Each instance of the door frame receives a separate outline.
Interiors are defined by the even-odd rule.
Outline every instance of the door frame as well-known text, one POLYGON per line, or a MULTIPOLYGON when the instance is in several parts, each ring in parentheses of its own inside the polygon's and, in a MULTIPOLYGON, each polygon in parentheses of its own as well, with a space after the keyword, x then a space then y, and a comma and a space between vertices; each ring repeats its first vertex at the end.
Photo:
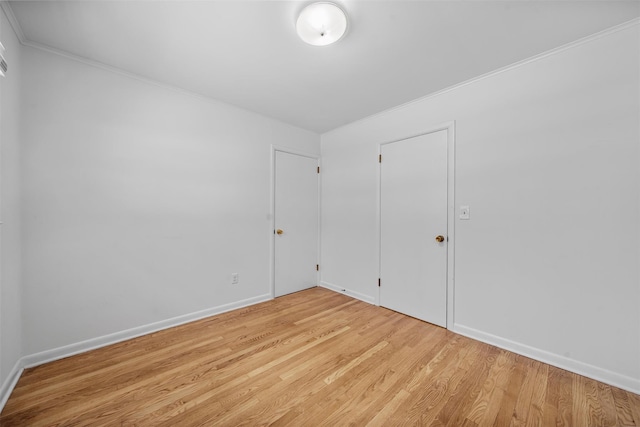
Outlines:
MULTIPOLYGON (((279 152, 315 159, 320 168, 321 159, 319 154, 277 145, 271 144, 271 156, 270 160, 271 164, 270 189, 270 212, 269 216, 270 224, 269 232, 270 238, 270 295, 273 300, 275 297, 275 233, 276 226, 275 221, 275 191, 276 169, 276 153, 279 152)), ((321 181, 318 173, 318 215, 317 234, 318 238, 317 257, 317 264, 320 265, 320 241, 321 237, 320 228, 321 220, 320 216, 321 210, 321 181)), ((320 272, 316 271, 316 286, 319 284, 320 272)))
MULTIPOLYGON (((382 156, 382 146, 429 134, 445 130, 447 133, 447 231, 447 275, 446 284, 447 288, 446 297, 446 328, 452 331, 454 324, 454 314, 455 306, 454 301, 455 289, 454 266, 455 244, 455 121, 450 121, 435 126, 426 128, 424 131, 414 134, 399 137, 389 141, 383 142, 378 144, 378 155, 382 156)), ((381 278, 381 194, 382 176, 381 171, 382 163, 379 162, 377 170, 377 233, 378 277, 381 278)), ((380 286, 378 288, 375 304, 380 306, 380 286)))

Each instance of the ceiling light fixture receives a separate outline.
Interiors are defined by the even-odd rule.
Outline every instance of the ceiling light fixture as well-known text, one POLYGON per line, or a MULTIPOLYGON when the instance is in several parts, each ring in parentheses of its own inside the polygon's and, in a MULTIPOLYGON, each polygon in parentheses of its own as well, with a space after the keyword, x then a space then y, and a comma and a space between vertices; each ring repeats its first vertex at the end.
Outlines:
POLYGON ((316 46, 323 46, 331 44, 339 40, 345 34, 347 27, 347 18, 345 12, 335 4, 327 2, 318 2, 309 5, 302 10, 297 20, 296 27, 297 32, 301 39, 307 43, 316 46))

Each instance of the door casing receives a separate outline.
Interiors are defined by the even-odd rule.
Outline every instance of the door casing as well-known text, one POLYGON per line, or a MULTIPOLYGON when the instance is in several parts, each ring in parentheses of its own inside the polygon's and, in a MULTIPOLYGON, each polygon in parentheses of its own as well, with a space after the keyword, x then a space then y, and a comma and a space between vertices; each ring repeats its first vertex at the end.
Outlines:
MULTIPOLYGON (((447 250, 447 287, 446 328, 452 330, 454 325, 454 315, 455 305, 454 301, 455 289, 454 265, 455 243, 455 121, 450 121, 439 125, 427 128, 422 132, 405 135, 400 136, 391 140, 378 144, 378 155, 382 155, 382 147, 385 145, 436 132, 445 130, 447 134, 447 234, 448 239, 447 250)), ((381 277, 381 187, 382 183, 381 168, 380 162, 377 169, 377 233, 378 277, 381 277)), ((376 294, 376 305, 380 306, 380 286, 376 294)))

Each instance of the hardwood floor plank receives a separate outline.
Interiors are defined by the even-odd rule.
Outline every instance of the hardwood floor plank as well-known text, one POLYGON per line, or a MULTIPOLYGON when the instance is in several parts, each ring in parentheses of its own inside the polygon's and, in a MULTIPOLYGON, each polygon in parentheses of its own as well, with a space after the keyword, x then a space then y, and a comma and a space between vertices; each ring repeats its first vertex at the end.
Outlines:
MULTIPOLYGON (((390 346, 386 345, 372 358, 368 358, 362 362, 352 366, 348 376, 340 376, 330 383, 331 387, 323 387, 313 398, 314 404, 310 410, 300 414, 298 423, 315 425, 338 410, 344 403, 348 404, 354 396, 365 391, 359 379, 366 379, 364 386, 371 385, 373 379, 383 376, 386 369, 385 363, 380 363, 394 355, 396 351, 390 346)), ((349 365, 351 361, 356 361, 366 350, 366 346, 355 353, 350 352, 347 356, 333 362, 339 366, 345 364, 349 365)), ((327 374, 321 380, 323 384, 328 385, 326 380, 327 374)), ((329 374, 336 372, 334 367, 329 374)), ((342 345, 349 345, 343 341, 342 345)), ((374 344, 370 342, 369 346, 374 344)))
POLYGON ((588 411, 588 400, 587 391, 585 387, 585 378, 578 376, 573 376, 573 387, 572 389, 574 396, 572 407, 572 418, 577 425, 582 425, 586 427, 592 425, 589 421, 588 411))
POLYGON ((387 341, 381 341, 373 347, 368 350, 360 356, 352 360, 346 365, 338 369, 325 378, 324 381, 326 384, 330 384, 350 371, 354 367, 359 365, 374 355, 389 344, 387 341))
POLYGON ((480 392, 473 405, 465 418, 477 425, 493 425, 497 416, 500 407, 500 403, 504 394, 504 390, 508 384, 515 359, 512 353, 505 351, 501 351, 492 366, 488 376, 480 392))
POLYGON ((242 426, 271 425, 316 426, 350 425, 361 426, 414 425, 483 427, 516 425, 593 426, 640 426, 640 396, 627 392, 467 338, 428 323, 321 288, 316 288, 168 329, 26 370, 0 416, 0 426, 173 426, 224 425, 242 426))
POLYGON ((543 407, 543 425, 553 425, 560 424, 559 422, 558 405, 560 397, 560 387, 562 375, 562 371, 561 369, 549 366, 547 381, 547 388, 545 400, 543 407))
POLYGON ((389 420, 391 425, 399 424, 405 422, 416 424, 429 425, 440 411, 448 402, 452 390, 456 390, 459 385, 467 374, 466 370, 460 367, 465 364, 465 359, 470 358, 472 364, 479 356, 474 344, 461 337, 454 341, 445 343, 443 348, 417 375, 409 379, 405 389, 411 393, 410 399, 406 400, 389 420), (460 343, 466 343, 471 345, 464 345, 460 343), (454 344, 459 346, 450 345, 454 344))
POLYGON ((349 330, 350 326, 344 326, 342 328, 332 331, 325 335, 320 337, 316 340, 309 343, 304 346, 281 356, 280 357, 254 369, 247 374, 250 377, 256 376, 275 366, 287 361, 292 358, 323 342, 332 338, 349 330))
POLYGON ((509 426, 511 423, 514 416, 514 410, 519 397, 521 388, 526 375, 529 370, 533 369, 532 360, 516 354, 515 359, 515 365, 511 377, 503 395, 499 410, 496 419, 495 424, 501 426, 509 426))
MULTIPOLYGON (((265 397, 263 406, 267 408, 273 400, 272 395, 277 395, 290 405, 294 405, 301 401, 311 400, 315 402, 324 399, 328 399, 328 394, 323 392, 329 389, 335 390, 338 386, 338 382, 343 383, 340 378, 329 387, 324 380, 331 373, 335 371, 335 367, 353 358, 357 358, 359 353, 366 351, 366 347, 358 347, 357 351, 354 352, 350 350, 346 353, 333 354, 325 348, 321 350, 323 355, 324 363, 316 366, 316 369, 305 371, 304 376, 288 378, 284 381, 270 388, 264 393, 265 397), (333 355, 329 360, 326 355, 333 355)), ((303 422, 299 419, 313 417, 313 410, 319 405, 315 404, 310 412, 309 410, 303 412, 297 411, 298 423, 303 422)), ((276 420, 284 415, 288 411, 276 410, 275 417, 268 417, 276 420)), ((334 343, 342 348, 347 348, 348 343, 345 341, 334 343)), ((392 349, 385 345, 383 351, 388 349, 389 355, 392 349)), ((368 378, 368 375, 362 375, 363 378, 368 378)), ((290 413, 286 415, 290 418, 290 413)), ((362 373, 363 369, 359 371, 362 373)))
POLYGON ((369 421, 366 425, 373 427, 389 425, 387 424, 387 420, 392 417, 398 412, 398 408, 412 395, 404 389, 399 390, 387 404, 383 406, 381 410, 375 415, 373 419, 369 421))
POLYGON ((629 405, 633 416, 634 421, 636 426, 640 426, 640 396, 629 392, 626 392, 629 401, 629 405))
POLYGON ((574 380, 574 392, 573 417, 576 424, 587 426, 605 426, 607 421, 604 415, 601 404, 606 402, 599 401, 598 390, 598 383, 594 380, 575 375, 574 380))
MULTIPOLYGON (((412 377, 424 367, 440 347, 446 335, 442 330, 432 328, 422 333, 421 337, 414 341, 409 345, 404 345, 385 361, 386 370, 382 376, 380 381, 377 385, 378 394, 371 393, 360 404, 361 408, 351 421, 353 425, 365 425, 373 420, 377 414, 376 408, 386 407, 395 396, 393 392, 406 385, 412 377), (425 348, 425 352, 415 352, 416 348, 425 348)), ((383 415, 377 420, 385 419, 383 415)))
MULTIPOLYGON (((388 369, 381 359, 376 360, 368 359, 366 365, 360 364, 358 367, 361 372, 350 381, 342 381, 341 386, 333 391, 329 396, 328 405, 324 406, 324 413, 307 420, 314 422, 306 425, 331 426, 342 424, 351 424, 362 412, 366 410, 370 401, 381 392, 377 385, 383 382, 388 369)), ((387 357, 391 354, 384 354, 380 353, 376 356, 383 356, 387 357)))
MULTIPOLYGON (((292 351, 292 346, 288 346, 284 351, 280 351, 283 355, 273 360, 264 360, 261 354, 257 354, 244 361, 240 371, 236 371, 233 364, 226 368, 229 379, 225 378, 221 381, 202 384, 198 387, 183 390, 179 395, 184 404, 177 409, 168 413, 162 414, 162 419, 169 418, 179 415, 186 409, 194 408, 208 401, 220 399, 238 392, 238 389, 245 389, 249 387, 252 379, 280 365, 285 361, 334 337, 348 330, 346 326, 339 328, 331 323, 332 327, 325 331, 316 331, 318 337, 310 342, 305 341, 298 343, 302 346, 292 351)), ((279 376, 286 366, 281 366, 273 372, 275 377, 279 376)), ((190 413, 190 418, 195 417, 190 413)), ((173 397, 179 393, 173 393, 173 397)))
POLYGON ((439 412, 436 419, 430 424, 433 426, 458 426, 464 424, 468 413, 479 394, 482 386, 485 382, 491 367, 495 362, 498 354, 500 350, 494 347, 478 343, 478 357, 475 363, 466 367, 462 366, 458 367, 466 371, 466 375, 463 382, 455 389, 451 391, 451 394, 446 404, 439 412))
MULTIPOLYGON (((99 379, 108 376, 124 383, 131 381, 138 382, 141 378, 141 372, 138 367, 140 362, 147 359, 147 354, 140 354, 129 359, 126 364, 118 363, 96 365, 95 370, 73 375, 72 377, 64 379, 66 386, 82 389, 94 387, 99 384, 99 379)), ((196 341, 189 341, 168 346, 157 350, 156 355, 160 357, 156 363, 148 366, 146 370, 150 373, 156 369, 171 369, 165 357, 173 355, 176 359, 187 352, 192 355, 201 354, 206 351, 207 359, 211 357, 212 350, 211 344, 219 342, 223 337, 216 336, 210 339, 202 338, 196 341)), ((50 398, 51 393, 59 387, 60 377, 56 376, 56 381, 43 381, 42 386, 33 389, 28 393, 21 393, 13 399, 12 404, 18 406, 27 399, 31 404, 45 404, 45 402, 55 405, 50 398)), ((213 353, 227 353, 231 351, 227 348, 222 348, 213 353)), ((6 414, 12 413, 12 406, 8 406, 6 414)))
POLYGON ((529 405, 529 409, 527 417, 526 426, 534 427, 539 426, 544 426, 544 422, 543 414, 547 389, 547 383, 549 375, 549 365, 540 363, 538 374, 536 379, 531 397, 531 401, 529 405))
POLYGON ((612 394, 615 404, 617 421, 618 425, 627 426, 636 426, 639 424, 634 421, 634 417, 631 408, 631 404, 628 398, 628 393, 622 390, 615 387, 611 387, 612 394))
POLYGON ((352 300, 332 308, 333 309, 323 311, 319 313, 314 314, 294 322, 295 325, 299 325, 311 321, 316 320, 320 320, 329 316, 345 308, 357 303, 358 301, 352 300))
POLYGON ((541 363, 534 361, 530 361, 530 366, 525 375, 513 413, 510 424, 513 427, 526 426, 526 424, 534 392, 537 387, 537 381, 539 377, 538 372, 541 367, 541 363))
POLYGON ((605 384, 601 383, 597 383, 598 398, 602 412, 602 426, 609 427, 616 426, 618 422, 617 409, 614 401, 612 392, 611 387, 605 384))
POLYGON ((572 415, 572 407, 574 398, 573 391, 573 379, 576 374, 563 370, 561 370, 560 375, 561 373, 558 392, 557 413, 556 423, 558 427, 570 427, 574 425, 572 415))

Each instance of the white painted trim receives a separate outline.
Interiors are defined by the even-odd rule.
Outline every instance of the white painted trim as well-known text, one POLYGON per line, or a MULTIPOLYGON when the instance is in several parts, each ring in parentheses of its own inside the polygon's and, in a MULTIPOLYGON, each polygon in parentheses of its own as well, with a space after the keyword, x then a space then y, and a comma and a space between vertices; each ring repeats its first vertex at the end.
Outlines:
POLYGON ((376 181, 377 185, 376 192, 376 231, 377 235, 375 241, 378 265, 377 277, 378 276, 377 290, 375 293, 375 304, 380 307, 381 303, 380 299, 381 289, 380 290, 381 283, 381 231, 382 231, 381 226, 381 183, 382 176, 381 171, 382 144, 378 144, 378 158, 374 160, 378 162, 376 170, 376 181))
MULTIPOLYGON (((282 152, 309 158, 317 160, 318 168, 320 165, 320 154, 305 151, 294 148, 272 144, 271 147, 271 161, 270 192, 270 211, 271 227, 269 231, 270 235, 270 290, 272 298, 275 298, 275 236, 274 232, 276 228, 275 219, 275 194, 276 152, 282 152)), ((321 250, 320 245, 320 223, 321 207, 320 176, 318 176, 318 222, 317 226, 318 238, 317 264, 320 265, 320 254, 321 250)), ((316 274, 316 287, 321 279, 319 270, 316 274)))
POLYGON ((0 412, 2 411, 11 394, 24 370, 24 365, 22 357, 15 364, 9 373, 9 374, 0 388, 0 412))
POLYGON ((640 379, 636 379, 563 356, 500 337, 459 324, 455 324, 453 330, 456 333, 530 358, 604 383, 638 394, 640 394, 640 379))
POLYGON ((26 356, 21 359, 23 363, 23 368, 29 368, 110 345, 145 335, 188 323, 205 318, 252 305, 271 300, 272 298, 270 294, 265 294, 243 300, 195 312, 183 315, 146 325, 94 338, 57 348, 26 356))
MULTIPOLYGON (((221 101, 175 86, 167 84, 96 61, 38 43, 26 39, 22 29, 14 14, 8 1, 0 0, 0 7, 4 12, 21 44, 30 47, 68 58, 81 63, 108 71, 169 90, 177 92, 216 104, 231 107, 265 117, 296 129, 302 129, 289 123, 221 101)), ((628 21, 539 54, 489 72, 405 103, 354 121, 322 133, 321 135, 326 135, 338 130, 406 107, 410 105, 445 93, 504 72, 590 42, 627 29, 640 24, 640 17, 628 21)))
POLYGON ((187 314, 142 326, 114 333, 34 354, 25 356, 18 360, 0 388, 0 412, 3 409, 20 377, 25 369, 37 366, 57 360, 93 350, 152 333, 178 326, 223 313, 271 300, 272 295, 266 294, 239 301, 187 314))
POLYGON ((2 0, 0 3, 0 7, 3 11, 9 22, 14 32, 20 43, 24 45, 27 41, 25 37, 22 29, 8 1, 2 0))
POLYGON ((310 158, 315 159, 319 159, 321 154, 302 150, 295 148, 280 145, 272 144, 271 146, 272 153, 275 153, 275 151, 279 151, 310 158))
POLYGON ((376 113, 370 115, 338 127, 323 133, 322 136, 329 135, 332 133, 349 127, 390 113, 410 106, 460 88, 514 69, 565 51, 597 40, 640 24, 640 18, 635 18, 631 20, 563 45, 514 63, 505 66, 448 87, 376 113))
POLYGON ((317 239, 317 260, 318 270, 316 276, 316 282, 319 286, 321 279, 321 274, 322 268, 321 257, 322 247, 321 243, 322 235, 322 172, 322 161, 321 154, 319 154, 317 160, 318 167, 320 171, 318 175, 318 219, 317 228, 318 232, 317 239))
MULTIPOLYGON (((14 14, 8 1, 0 0, 0 7, 4 12, 21 44, 30 47, 64 57, 81 63, 108 71, 159 87, 177 92, 216 104, 231 107, 279 122, 292 128, 303 129, 289 123, 221 101, 175 86, 167 84, 93 60, 26 39, 21 27, 14 14)), ((601 38, 640 24, 640 17, 628 21, 539 54, 489 72, 405 103, 376 113, 320 134, 325 135, 350 126, 406 107, 410 105, 439 95, 527 64, 601 38)))
MULTIPOLYGON (((447 240, 447 273, 446 284, 447 288, 446 309, 446 328, 451 330, 454 324, 455 303, 454 305, 455 287, 454 275, 455 255, 455 121, 449 121, 426 129, 419 133, 406 136, 400 136, 390 141, 383 142, 378 145, 378 156, 382 155, 382 147, 385 145, 444 130, 447 131, 447 240)), ((377 209, 376 213, 377 229, 377 237, 376 241, 378 257, 378 277, 381 278, 381 167, 382 163, 379 163, 377 170, 377 209)), ((380 306, 380 287, 378 287, 375 304, 380 306)))
POLYGON ((341 287, 337 285, 323 281, 321 281, 319 285, 321 287, 334 291, 338 293, 345 294, 354 298, 373 305, 377 305, 376 300, 373 296, 366 295, 349 289, 341 287))
POLYGON ((447 324, 447 328, 451 329, 455 323, 455 232, 456 216, 455 191, 455 121, 448 122, 447 135, 447 159, 448 163, 447 167, 448 177, 447 181, 448 185, 447 192, 448 207, 447 234, 447 324))
POLYGON ((270 194, 269 198, 270 204, 269 213, 270 223, 269 236, 270 234, 269 253, 269 288, 271 297, 275 298, 275 236, 274 232, 275 228, 275 174, 276 148, 271 144, 270 163, 270 194))

